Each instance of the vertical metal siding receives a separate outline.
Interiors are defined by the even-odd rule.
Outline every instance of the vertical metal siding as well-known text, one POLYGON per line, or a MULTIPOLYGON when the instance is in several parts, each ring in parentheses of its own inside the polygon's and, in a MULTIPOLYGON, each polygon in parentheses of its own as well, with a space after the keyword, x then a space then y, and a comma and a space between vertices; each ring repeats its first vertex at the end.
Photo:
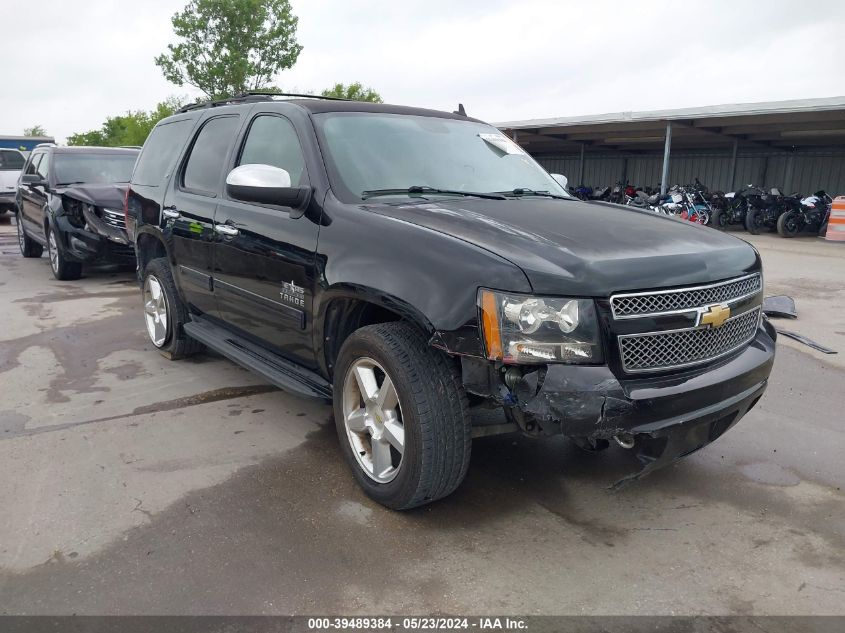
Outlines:
MULTIPOLYGON (((832 195, 845 194, 845 150, 839 148, 800 150, 794 153, 791 183, 786 183, 790 153, 782 151, 746 150, 738 153, 733 188, 730 182, 731 151, 675 152, 670 159, 669 185, 692 183, 697 176, 710 190, 727 191, 752 184, 766 188, 790 188, 783 193, 801 192, 808 195, 822 188, 832 195)), ((630 183, 641 186, 656 186, 660 179, 662 164, 662 152, 651 152, 647 154, 613 153, 586 153, 583 183, 592 186, 611 186, 623 176, 623 168, 630 183)), ((535 157, 549 172, 566 174, 573 186, 578 174, 578 154, 568 155, 542 155, 535 157)))

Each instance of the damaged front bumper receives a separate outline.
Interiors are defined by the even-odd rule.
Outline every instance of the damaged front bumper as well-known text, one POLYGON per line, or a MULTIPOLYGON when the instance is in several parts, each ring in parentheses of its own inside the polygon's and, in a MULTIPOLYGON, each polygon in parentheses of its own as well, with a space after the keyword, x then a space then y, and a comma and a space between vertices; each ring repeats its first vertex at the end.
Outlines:
POLYGON ((64 253, 68 260, 86 263, 97 261, 106 261, 118 263, 132 263, 135 259, 134 249, 129 243, 124 231, 111 227, 100 221, 95 224, 86 215, 86 225, 84 229, 72 224, 66 216, 56 216, 55 221, 58 227, 58 234, 63 241, 64 253))
MULTIPOLYGON (((517 419, 531 420, 537 427, 536 432, 546 435, 562 434, 592 444, 618 437, 633 438, 637 457, 644 466, 641 471, 617 483, 622 484, 677 460, 712 442, 739 421, 757 402, 765 390, 774 359, 776 332, 765 319, 752 342, 739 353, 703 368, 670 375, 620 380, 607 366, 580 366, 557 364, 526 372, 510 389, 501 385, 498 400, 513 410, 517 419)), ((473 377, 465 371, 465 382, 473 377)))

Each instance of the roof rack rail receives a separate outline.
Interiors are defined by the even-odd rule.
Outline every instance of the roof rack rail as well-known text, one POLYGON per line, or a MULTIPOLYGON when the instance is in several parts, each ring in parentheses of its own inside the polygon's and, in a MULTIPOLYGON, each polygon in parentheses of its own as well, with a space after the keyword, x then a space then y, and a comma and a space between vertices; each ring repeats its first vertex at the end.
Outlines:
POLYGON ((254 90, 245 92, 229 98, 208 101, 189 104, 181 107, 177 112, 182 113, 198 109, 228 105, 256 101, 272 101, 274 97, 299 98, 340 101, 350 101, 347 99, 318 95, 314 95, 298 93, 286 93, 267 91, 254 90))

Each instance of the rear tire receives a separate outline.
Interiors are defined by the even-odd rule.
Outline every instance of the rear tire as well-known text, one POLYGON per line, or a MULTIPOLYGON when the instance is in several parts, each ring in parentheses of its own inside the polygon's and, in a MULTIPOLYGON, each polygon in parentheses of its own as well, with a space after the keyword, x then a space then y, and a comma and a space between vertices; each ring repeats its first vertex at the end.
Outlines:
POLYGON ((82 274, 82 263, 67 260, 60 245, 60 240, 53 226, 48 225, 47 230, 47 248, 52 271, 56 279, 61 281, 76 280, 80 278, 82 274))
POLYGON ((759 235, 762 227, 762 220, 760 210, 751 208, 746 212, 745 223, 746 231, 753 235, 759 235))
POLYGON ((785 213, 784 213, 778 218, 777 225, 777 231, 782 237, 789 238, 794 237, 800 233, 802 229, 802 224, 800 216, 795 211, 790 211, 785 213))
POLYGON ((453 492, 466 476, 471 452, 471 429, 468 401, 457 369, 447 356, 429 346, 419 330, 401 321, 362 327, 347 338, 340 351, 334 373, 334 414, 342 451, 355 479, 369 497, 381 504, 396 510, 410 509, 442 498, 453 492), (389 462, 378 458, 389 441, 389 462), (385 395, 391 387, 395 391, 389 396, 385 395))
POLYGON ((204 345, 184 334, 184 324, 190 320, 189 312, 179 296, 173 278, 169 262, 166 258, 156 258, 149 262, 144 271, 143 276, 142 294, 146 329, 151 342, 163 355, 171 360, 178 360, 202 351, 204 345))
POLYGON ((26 233, 21 218, 21 214, 19 211, 16 215, 16 227, 19 246, 22 256, 26 258, 41 258, 43 251, 43 246, 30 238, 26 233))
POLYGON ((828 226, 828 221, 825 221, 820 227, 818 232, 818 236, 821 237, 825 237, 826 235, 827 230, 828 226))

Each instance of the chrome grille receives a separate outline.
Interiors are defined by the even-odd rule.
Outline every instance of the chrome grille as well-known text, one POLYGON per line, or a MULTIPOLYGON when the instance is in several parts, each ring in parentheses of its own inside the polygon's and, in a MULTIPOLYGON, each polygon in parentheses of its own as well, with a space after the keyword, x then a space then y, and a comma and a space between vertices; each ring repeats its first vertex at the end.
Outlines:
POLYGON ((618 337, 621 359, 624 370, 629 373, 666 370, 699 364, 721 357, 741 347, 751 341, 755 335, 762 308, 758 307, 730 318, 719 328, 703 327, 642 334, 624 335, 618 337))
POLYGON ((120 229, 125 229, 125 217, 123 212, 105 208, 101 208, 101 219, 107 224, 112 227, 120 229))
POLYGON ((620 294, 611 297, 611 308, 615 319, 637 318, 642 316, 691 311, 703 306, 719 303, 728 303, 760 292, 762 288, 761 276, 757 273, 751 275, 713 284, 682 289, 620 294))

